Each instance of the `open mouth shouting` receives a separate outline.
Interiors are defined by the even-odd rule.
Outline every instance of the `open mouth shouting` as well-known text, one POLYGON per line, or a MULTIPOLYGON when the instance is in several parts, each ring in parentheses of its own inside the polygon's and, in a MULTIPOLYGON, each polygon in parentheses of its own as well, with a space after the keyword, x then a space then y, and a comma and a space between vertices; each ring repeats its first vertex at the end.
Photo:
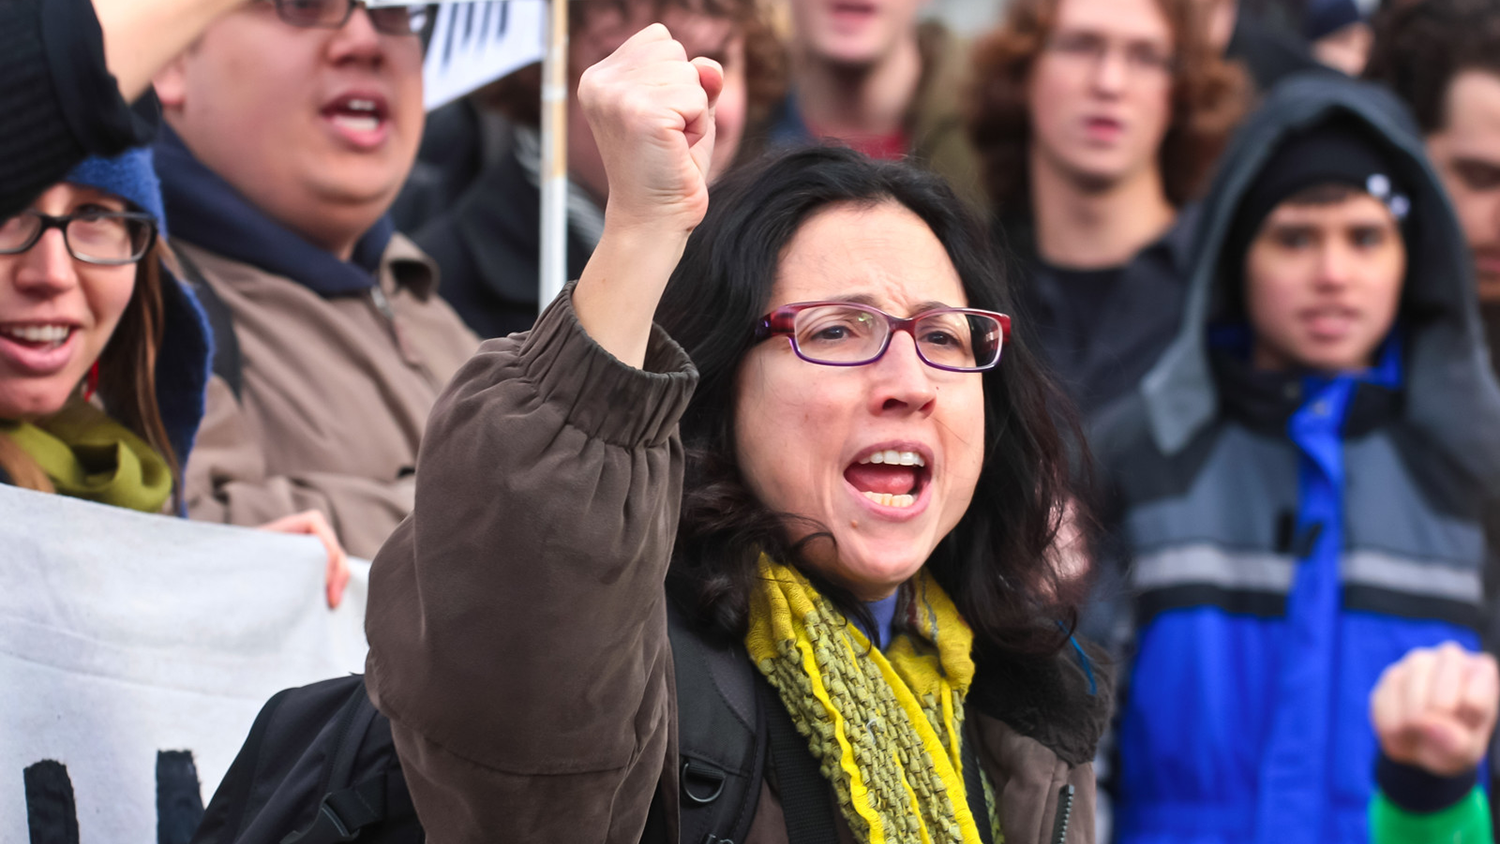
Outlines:
POLYGON ((338 135, 353 146, 366 149, 379 146, 389 134, 389 104, 385 98, 376 94, 353 93, 340 96, 329 103, 321 113, 338 135))
POLYGON ((931 485, 930 457, 925 448, 909 445, 892 445, 867 450, 844 470, 844 479, 856 492, 880 511, 914 515, 926 501, 924 494, 931 485))

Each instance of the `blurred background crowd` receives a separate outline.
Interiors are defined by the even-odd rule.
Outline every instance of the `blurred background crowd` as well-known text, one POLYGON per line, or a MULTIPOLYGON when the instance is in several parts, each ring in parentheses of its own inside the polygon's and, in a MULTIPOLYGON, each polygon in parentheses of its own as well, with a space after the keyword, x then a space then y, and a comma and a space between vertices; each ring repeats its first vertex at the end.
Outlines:
MULTIPOLYGON (((569 6, 567 277, 578 278, 603 232, 611 184, 575 92, 582 74, 651 22, 662 21, 689 53, 724 65, 712 177, 797 145, 832 143, 936 171, 977 215, 1005 256, 1017 341, 1039 357, 1077 409, 1058 408, 1059 424, 1078 432, 1077 541, 1058 552, 1090 596, 1078 626, 1119 665, 1116 727, 1099 758, 1102 834, 1124 842, 1230 841, 1247 828, 1290 841, 1361 840, 1376 785, 1416 814, 1450 811, 1490 777, 1472 753, 1425 765, 1368 716, 1381 673, 1417 650, 1402 682, 1435 689, 1462 723, 1489 731, 1495 715, 1460 705, 1476 665, 1426 650, 1453 641, 1474 654, 1500 643, 1500 387, 1500 0, 572 0, 569 6)), ((370 558, 413 507, 416 456, 433 402, 483 340, 529 329, 539 313, 542 69, 533 64, 426 114, 420 77, 432 9, 330 0, 153 0, 162 10, 132 17, 107 0, 0 0, 0 194, 0 482, 147 511, 320 535, 329 547, 328 601, 338 602, 345 552, 370 558)))

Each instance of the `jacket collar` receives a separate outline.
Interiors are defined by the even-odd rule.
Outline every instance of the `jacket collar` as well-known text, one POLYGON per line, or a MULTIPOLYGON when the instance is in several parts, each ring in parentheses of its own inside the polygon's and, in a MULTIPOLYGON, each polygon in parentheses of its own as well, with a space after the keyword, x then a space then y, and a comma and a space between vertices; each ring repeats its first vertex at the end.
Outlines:
POLYGON ((978 647, 975 654, 977 671, 967 700, 982 713, 1004 723, 1018 733, 1041 743, 1071 765, 1081 765, 1093 759, 1113 710, 1113 673, 1107 658, 1097 648, 1074 639, 1053 657, 1038 657, 993 653, 978 647))
POLYGON ((163 124, 156 146, 156 165, 161 181, 167 212, 175 236, 223 256, 290 279, 326 297, 362 294, 376 285, 382 257, 396 229, 389 216, 384 217, 357 243, 351 261, 344 261, 265 215, 229 184, 197 159, 170 127, 163 124))
MULTIPOLYGON (((1272 436, 1285 434, 1291 417, 1333 379, 1294 372, 1269 372, 1253 370, 1245 356, 1224 348, 1215 348, 1211 354, 1211 363, 1225 412, 1251 429, 1272 436)), ((1402 345, 1400 333, 1394 333, 1383 346, 1376 366, 1368 372, 1336 376, 1354 382, 1353 395, 1339 429, 1345 437, 1360 437, 1372 432, 1399 415, 1402 395, 1402 345)))

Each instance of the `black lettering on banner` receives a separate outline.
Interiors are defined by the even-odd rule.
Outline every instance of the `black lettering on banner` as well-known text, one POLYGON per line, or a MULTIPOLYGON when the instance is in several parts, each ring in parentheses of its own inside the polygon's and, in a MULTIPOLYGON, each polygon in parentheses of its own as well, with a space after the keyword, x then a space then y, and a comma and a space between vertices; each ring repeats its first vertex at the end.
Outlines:
POLYGON ((54 760, 43 760, 24 769, 24 779, 30 844, 80 844, 77 816, 73 789, 66 766, 54 760))
POLYGON ((191 751, 158 751, 156 768, 158 837, 157 844, 189 844, 204 815, 200 783, 191 751))
MULTIPOLYGON (((23 773, 30 844, 81 844, 74 791, 66 766, 54 760, 43 760, 25 768, 23 773)), ((189 844, 204 815, 201 788, 192 752, 184 751, 158 751, 156 767, 157 844, 189 844)))

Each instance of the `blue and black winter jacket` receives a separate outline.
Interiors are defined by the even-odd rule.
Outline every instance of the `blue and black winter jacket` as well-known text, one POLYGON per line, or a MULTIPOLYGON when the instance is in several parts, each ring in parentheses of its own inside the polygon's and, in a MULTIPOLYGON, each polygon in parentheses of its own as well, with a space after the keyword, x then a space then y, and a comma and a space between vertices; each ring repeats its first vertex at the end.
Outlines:
POLYGON ((1224 160, 1199 222, 1184 326, 1177 339, 1132 395, 1104 415, 1093 440, 1115 495, 1115 524, 1128 554, 1125 576, 1134 604, 1134 650, 1118 741, 1120 769, 1115 816, 1118 840, 1127 844, 1318 844, 1365 842, 1377 747, 1368 716, 1370 693, 1381 671, 1411 649, 1453 640, 1476 649, 1485 549, 1480 517, 1483 504, 1500 489, 1500 389, 1490 373, 1466 243, 1413 128, 1391 96, 1363 84, 1321 76, 1283 83, 1242 129, 1224 160), (1220 272, 1219 252, 1241 199, 1283 137, 1341 113, 1367 126, 1388 144, 1414 208, 1407 219, 1408 268, 1399 319, 1371 371, 1326 377, 1254 371, 1217 330, 1237 308, 1231 273, 1220 272))

